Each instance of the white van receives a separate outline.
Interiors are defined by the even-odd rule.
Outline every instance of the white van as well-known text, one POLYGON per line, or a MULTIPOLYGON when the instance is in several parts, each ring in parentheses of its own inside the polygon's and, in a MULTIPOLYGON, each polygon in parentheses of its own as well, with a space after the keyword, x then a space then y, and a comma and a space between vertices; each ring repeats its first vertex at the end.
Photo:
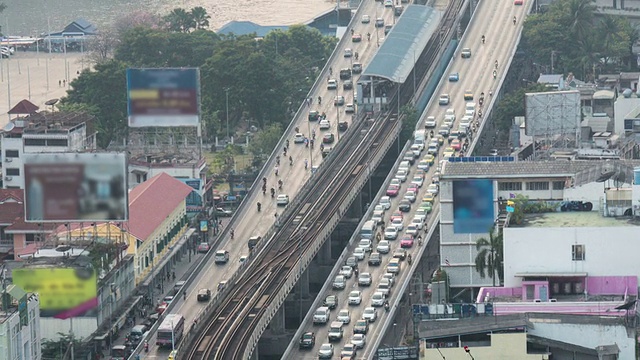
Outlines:
POLYGON ((344 323, 341 321, 335 321, 331 323, 330 328, 328 333, 328 337, 329 341, 337 341, 342 339, 343 335, 343 329, 344 323))
POLYGON ((400 264, 400 259, 396 258, 392 258, 389 262, 387 266, 387 272, 389 273, 396 274, 400 272, 401 265, 400 264))
POLYGON ((470 102, 466 103, 465 107, 465 111, 467 110, 471 110, 475 111, 476 109, 476 104, 473 102, 470 102))
POLYGON ((372 239, 375 233, 376 227, 377 227, 377 223, 373 220, 369 220, 364 223, 360 231, 360 234, 361 238, 368 239, 372 239))
POLYGON ((319 307, 316 311, 313 316, 313 323, 316 324, 325 324, 328 322, 330 311, 328 307, 319 307))

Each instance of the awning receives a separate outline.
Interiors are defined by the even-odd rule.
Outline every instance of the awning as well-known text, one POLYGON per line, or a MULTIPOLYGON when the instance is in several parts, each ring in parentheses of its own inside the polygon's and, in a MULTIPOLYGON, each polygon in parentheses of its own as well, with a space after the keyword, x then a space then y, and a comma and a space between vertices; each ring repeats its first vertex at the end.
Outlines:
POLYGON ((154 266, 154 270, 148 274, 146 279, 143 283, 143 286, 147 287, 150 286, 154 278, 160 274, 164 267, 170 260, 178 251, 188 240, 195 231, 193 228, 189 228, 175 244, 171 246, 169 252, 164 255, 162 259, 158 264, 154 266))
POLYGON ((525 272, 523 273, 517 273, 516 272, 515 277, 585 277, 589 274, 585 272, 560 272, 556 273, 550 272, 545 272, 537 273, 533 272, 529 273, 530 272, 525 272))
POLYGON ((133 169, 131 172, 135 174, 139 174, 144 175, 148 173, 147 171, 138 169, 133 169))

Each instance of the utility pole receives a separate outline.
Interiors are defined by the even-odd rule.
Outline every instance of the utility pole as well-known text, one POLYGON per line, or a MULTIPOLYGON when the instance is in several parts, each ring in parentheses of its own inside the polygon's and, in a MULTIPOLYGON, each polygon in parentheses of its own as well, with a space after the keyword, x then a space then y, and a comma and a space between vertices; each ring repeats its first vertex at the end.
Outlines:
POLYGON ((225 88, 224 90, 226 94, 226 133, 228 141, 231 141, 230 135, 229 124, 229 88, 225 88))

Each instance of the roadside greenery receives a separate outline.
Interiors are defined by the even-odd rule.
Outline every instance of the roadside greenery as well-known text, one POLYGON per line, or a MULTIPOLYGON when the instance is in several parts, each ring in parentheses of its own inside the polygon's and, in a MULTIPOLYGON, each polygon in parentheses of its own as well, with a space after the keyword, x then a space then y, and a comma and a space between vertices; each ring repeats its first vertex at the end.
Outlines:
POLYGON ((503 234, 501 229, 497 229, 494 225, 489 231, 488 238, 479 238, 476 242, 476 247, 478 252, 475 259, 475 270, 479 273, 481 278, 490 277, 493 281, 493 286, 496 287, 496 275, 499 281, 499 285, 503 283, 504 271, 503 256, 504 252, 503 245, 503 234))
POLYGON ((578 79, 586 81, 594 81, 598 74, 633 70, 636 66, 636 60, 631 51, 633 43, 638 39, 638 33, 626 17, 597 14, 595 2, 591 0, 557 0, 551 4, 545 12, 528 16, 524 25, 522 41, 519 48, 536 64, 547 67, 549 73, 553 62, 554 73, 574 73, 578 79))
MULTIPOLYGON (((336 44, 336 38, 323 36, 318 30, 302 25, 291 26, 287 31, 273 31, 261 40, 257 40, 255 34, 240 36, 222 36, 208 30, 209 15, 201 7, 190 10, 176 9, 164 17, 164 26, 153 26, 152 22, 138 21, 131 24, 118 23, 118 28, 109 34, 115 38, 101 40, 95 68, 83 72, 73 81, 67 95, 61 102, 61 109, 83 110, 95 116, 98 144, 103 148, 127 135, 126 69, 132 67, 200 67, 202 116, 205 142, 209 142, 216 136, 226 136, 227 120, 232 134, 243 133, 252 125, 271 134, 275 123, 284 130, 302 102, 336 44)), ((263 148, 258 153, 271 152, 263 148)))
POLYGON ((515 116, 525 116, 525 94, 528 93, 550 91, 544 84, 532 83, 526 86, 511 92, 502 97, 497 104, 493 113, 495 125, 502 133, 508 133, 515 116))

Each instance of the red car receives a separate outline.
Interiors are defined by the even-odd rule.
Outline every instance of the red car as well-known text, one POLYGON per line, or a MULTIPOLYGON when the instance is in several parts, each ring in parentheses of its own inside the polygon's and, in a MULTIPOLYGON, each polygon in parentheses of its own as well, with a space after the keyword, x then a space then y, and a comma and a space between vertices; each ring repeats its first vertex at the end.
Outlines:
POLYGON ((402 236, 400 243, 401 248, 410 248, 413 246, 414 240, 412 235, 407 235, 409 234, 402 236))
POLYGON ((400 188, 398 185, 391 185, 387 188, 386 195, 391 197, 395 197, 398 195, 400 188))
POLYGON ((403 219, 403 213, 399 211, 395 211, 391 216, 390 221, 392 221, 396 218, 403 219))
POLYGON ((522 0, 514 0, 514 5, 523 5, 524 1, 522 0))

